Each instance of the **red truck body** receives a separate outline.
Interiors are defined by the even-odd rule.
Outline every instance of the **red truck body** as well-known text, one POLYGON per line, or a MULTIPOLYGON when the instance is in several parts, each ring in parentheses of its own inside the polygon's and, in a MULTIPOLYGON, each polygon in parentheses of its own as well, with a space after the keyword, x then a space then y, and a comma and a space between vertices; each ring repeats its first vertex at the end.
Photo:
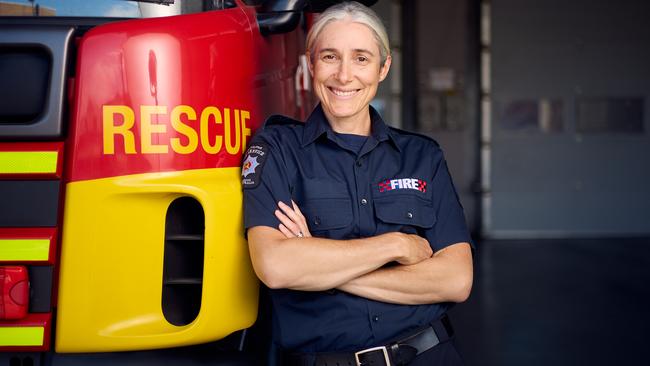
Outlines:
MULTIPOLYGON (((139 365, 171 358, 177 364, 192 364, 204 351, 176 358, 194 344, 216 344, 216 348, 232 350, 233 336, 241 351, 242 331, 254 324, 258 309, 258 283, 252 270, 242 229, 240 174, 241 157, 251 137, 269 115, 279 113, 303 119, 314 105, 303 80, 307 70, 300 62, 305 35, 304 24, 289 31, 263 35, 258 24, 259 8, 236 1, 224 9, 175 16, 143 19, 18 18, 0 17, 0 74, 3 78, 2 95, 7 102, 0 106, 0 252, 0 280, 10 281, 20 271, 29 282, 30 294, 26 304, 19 295, 26 285, 3 294, 0 318, 0 364, 107 364, 140 357, 139 365)), ((210 359, 218 364, 247 364, 215 353, 210 359)))

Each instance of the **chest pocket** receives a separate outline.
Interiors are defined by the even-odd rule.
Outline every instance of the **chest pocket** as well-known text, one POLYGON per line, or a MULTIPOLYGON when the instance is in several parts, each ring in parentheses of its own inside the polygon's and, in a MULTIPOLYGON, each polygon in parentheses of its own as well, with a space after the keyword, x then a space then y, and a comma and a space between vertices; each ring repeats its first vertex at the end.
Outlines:
POLYGON ((382 197, 374 199, 374 205, 377 218, 385 223, 390 224, 413 226, 426 229, 433 227, 437 219, 431 202, 413 195, 394 195, 390 197, 382 197))
POLYGON ((345 228, 352 224, 353 218, 350 198, 328 198, 326 199, 311 199, 306 201, 302 210, 308 223, 309 229, 313 233, 345 228))

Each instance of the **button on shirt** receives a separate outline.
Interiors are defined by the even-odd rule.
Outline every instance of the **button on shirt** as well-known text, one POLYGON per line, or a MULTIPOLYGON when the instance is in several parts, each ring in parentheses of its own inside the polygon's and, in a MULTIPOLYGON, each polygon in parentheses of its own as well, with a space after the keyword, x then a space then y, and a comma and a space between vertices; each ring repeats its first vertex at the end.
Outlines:
MULTIPOLYGON (((279 200, 289 204, 293 199, 302 210, 313 236, 334 239, 352 239, 370 237, 389 232, 417 234, 427 239, 435 252, 449 245, 461 242, 471 242, 460 203, 451 180, 442 152, 436 142, 429 138, 388 127, 371 106, 371 133, 359 147, 348 137, 333 132, 319 105, 304 124, 281 116, 271 117, 260 132, 253 138, 244 159, 242 172, 244 192, 244 223, 246 228, 263 225, 277 229, 280 223, 274 215, 279 200)), ((279 289, 269 290, 274 310, 274 341, 285 349, 300 352, 319 352, 353 350, 380 345, 412 331, 440 317, 450 307, 448 303, 425 305, 397 305, 367 299, 335 290, 314 292, 279 289)))

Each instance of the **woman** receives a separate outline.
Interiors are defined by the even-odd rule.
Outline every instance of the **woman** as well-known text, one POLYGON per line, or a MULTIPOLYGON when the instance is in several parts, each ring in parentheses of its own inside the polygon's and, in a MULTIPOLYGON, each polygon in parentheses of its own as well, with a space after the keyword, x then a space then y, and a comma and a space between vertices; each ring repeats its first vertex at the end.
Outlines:
POLYGON ((471 242, 460 206, 440 148, 429 138, 387 127, 378 114, 369 104, 390 69, 391 59, 386 31, 374 12, 362 5, 352 2, 332 6, 320 16, 307 37, 307 50, 314 90, 320 102, 305 124, 280 116, 271 117, 252 141, 244 160, 243 175, 245 223, 253 266, 260 280, 269 287, 274 313, 273 341, 285 351, 284 364, 314 365, 381 364, 437 365, 462 364, 451 340, 453 332, 444 314, 451 303, 464 301, 469 295, 472 279, 471 242))

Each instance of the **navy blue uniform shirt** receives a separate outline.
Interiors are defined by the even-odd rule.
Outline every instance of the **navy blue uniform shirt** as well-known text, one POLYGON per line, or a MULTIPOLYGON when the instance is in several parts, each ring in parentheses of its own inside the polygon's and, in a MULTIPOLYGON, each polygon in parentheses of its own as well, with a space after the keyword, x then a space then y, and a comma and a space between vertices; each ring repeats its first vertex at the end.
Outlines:
MULTIPOLYGON (((244 223, 246 229, 262 225, 277 229, 280 223, 274 214, 279 200, 289 204, 293 198, 305 216, 313 236, 334 239, 354 239, 374 236, 389 232, 400 232, 417 234, 427 239, 435 252, 451 244, 471 241, 462 210, 441 150, 436 142, 429 138, 388 127, 371 106, 371 134, 365 141, 334 133, 319 105, 304 124, 285 117, 273 116, 251 141, 243 162, 242 183, 244 190, 244 223)), ((316 352, 359 349, 383 344, 439 318, 450 307, 448 303, 425 305, 397 305, 367 299, 335 290, 314 292, 280 289, 271 291, 274 321, 274 341, 285 349, 301 352, 316 352)))

